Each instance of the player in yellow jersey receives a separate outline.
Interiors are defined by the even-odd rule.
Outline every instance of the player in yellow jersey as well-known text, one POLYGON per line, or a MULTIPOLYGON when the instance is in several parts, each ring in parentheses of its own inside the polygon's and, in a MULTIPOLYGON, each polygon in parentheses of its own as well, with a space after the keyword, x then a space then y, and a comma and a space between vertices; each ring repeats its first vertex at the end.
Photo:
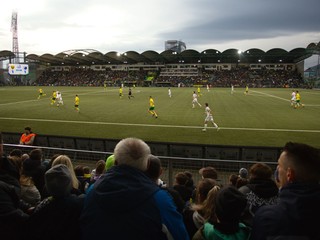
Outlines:
POLYGON ((79 106, 80 100, 77 94, 75 97, 74 103, 75 105, 75 110, 78 112, 80 112, 79 106))
POLYGON ((198 97, 202 96, 200 87, 198 87, 197 90, 198 97))
POLYGON ((249 89, 247 84, 245 90, 244 94, 247 95, 249 94, 249 89))
POLYGON ((151 115, 152 114, 153 117, 154 115, 156 119, 158 116, 156 112, 155 111, 155 106, 154 101, 152 97, 153 96, 150 96, 149 101, 149 106, 150 106, 148 111, 151 115))
POLYGON ((57 95, 56 91, 53 91, 51 101, 51 105, 53 105, 55 103, 57 95))
POLYGON ((39 100, 42 96, 46 96, 46 95, 41 87, 39 90, 39 94, 38 98, 39 100))
POLYGON ((119 97, 122 98, 123 94, 123 88, 121 86, 119 89, 119 97))
POLYGON ((294 108, 304 107, 304 104, 301 104, 301 97, 299 92, 297 89, 296 94, 296 99, 294 108))

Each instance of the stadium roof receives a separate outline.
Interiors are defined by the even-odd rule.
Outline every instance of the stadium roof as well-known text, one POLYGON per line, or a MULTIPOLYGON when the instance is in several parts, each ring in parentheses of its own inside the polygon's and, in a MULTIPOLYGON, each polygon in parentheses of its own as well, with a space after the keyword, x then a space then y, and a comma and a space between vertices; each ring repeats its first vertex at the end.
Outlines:
MULTIPOLYGON (((65 51, 55 55, 47 53, 40 56, 35 54, 28 54, 25 59, 29 62, 33 62, 52 66, 59 65, 75 66, 79 65, 122 64, 173 64, 175 63, 180 64, 185 63, 189 64, 208 63, 292 63, 296 63, 309 57, 319 49, 319 43, 317 44, 312 43, 306 48, 296 48, 290 51, 279 48, 270 49, 266 52, 260 49, 254 48, 240 52, 236 49, 228 49, 222 52, 215 49, 208 49, 201 52, 195 51, 197 50, 188 49, 180 53, 175 52, 171 50, 167 50, 160 53, 150 50, 144 52, 140 54, 135 51, 129 51, 122 53, 112 51, 104 54, 94 49, 78 49, 65 51)), ((13 53, 9 51, 0 51, 0 61, 14 57, 13 53)))

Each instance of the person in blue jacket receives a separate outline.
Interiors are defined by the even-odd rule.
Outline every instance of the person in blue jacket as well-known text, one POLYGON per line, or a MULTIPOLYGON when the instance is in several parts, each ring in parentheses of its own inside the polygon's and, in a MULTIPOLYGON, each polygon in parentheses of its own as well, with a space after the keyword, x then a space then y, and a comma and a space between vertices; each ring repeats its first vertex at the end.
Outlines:
POLYGON ((320 209, 320 150, 305 144, 299 143, 288 142, 285 146, 278 160, 278 165, 277 169, 280 188, 279 197, 279 203, 276 205, 263 206, 258 209, 253 220, 253 226, 251 238, 255 240, 278 239, 310 239, 308 240, 320 239, 319 223, 320 209))
POLYGON ((169 239, 184 240, 189 239, 182 217, 177 211, 172 199, 168 192, 161 189, 144 173, 148 167, 148 160, 151 153, 149 146, 142 140, 135 138, 127 138, 120 141, 116 146, 114 151, 115 165, 107 171, 105 175, 98 180, 85 199, 85 205, 80 218, 82 239, 98 239, 104 236, 108 239, 135 239, 146 240, 169 239))

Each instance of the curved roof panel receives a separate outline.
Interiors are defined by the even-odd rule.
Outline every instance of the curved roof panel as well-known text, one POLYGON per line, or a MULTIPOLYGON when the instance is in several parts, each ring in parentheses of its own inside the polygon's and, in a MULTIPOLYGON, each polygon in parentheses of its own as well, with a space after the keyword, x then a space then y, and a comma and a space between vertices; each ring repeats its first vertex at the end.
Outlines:
MULTIPOLYGON (((291 63, 295 63, 304 59, 310 56, 310 54, 318 54, 320 50, 320 43, 310 43, 307 48, 297 48, 290 51, 289 52, 280 48, 271 49, 265 52, 263 50, 256 48, 252 48, 242 52, 239 54, 237 49, 232 48, 221 52, 215 49, 207 49, 201 52, 191 49, 186 50, 180 53, 175 52, 171 50, 167 50, 160 53, 150 50, 144 52, 140 54, 138 52, 130 50, 121 54, 115 51, 111 51, 104 54, 93 49, 75 49, 62 52, 55 55, 47 53, 40 56, 33 54, 29 54, 26 56, 27 60, 44 64, 59 65, 81 65, 104 64, 121 64, 125 63, 130 64, 142 63, 153 64, 184 63, 238 63, 236 62, 253 63, 259 62, 268 63, 275 63, 280 62, 291 63)), ((4 51, 0 51, 0 60, 8 59, 15 56, 12 52, 6 50, 4 51)))

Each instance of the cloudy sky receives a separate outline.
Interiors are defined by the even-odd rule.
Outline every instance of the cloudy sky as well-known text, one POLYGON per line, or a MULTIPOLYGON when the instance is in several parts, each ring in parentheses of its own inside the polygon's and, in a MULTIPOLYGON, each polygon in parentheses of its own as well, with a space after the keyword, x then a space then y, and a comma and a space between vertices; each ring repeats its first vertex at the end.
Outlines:
POLYGON ((265 51, 274 48, 283 48, 289 51, 298 47, 306 47, 310 42, 318 43, 320 39, 320 0, 314 0, 76 0, 16 0, 1 4, 0 13, 0 50, 12 50, 12 33, 10 29, 12 12, 16 11, 18 15, 18 25, 19 51, 41 55, 45 53, 57 54, 64 51, 74 49, 94 49, 103 53, 111 51, 125 52, 131 50, 141 53, 148 50, 154 50, 160 53, 164 50, 164 41, 169 40, 181 40, 185 42, 188 49, 194 49, 200 52, 207 49, 215 49, 222 51, 231 48, 246 50, 252 48, 259 48, 265 51))

